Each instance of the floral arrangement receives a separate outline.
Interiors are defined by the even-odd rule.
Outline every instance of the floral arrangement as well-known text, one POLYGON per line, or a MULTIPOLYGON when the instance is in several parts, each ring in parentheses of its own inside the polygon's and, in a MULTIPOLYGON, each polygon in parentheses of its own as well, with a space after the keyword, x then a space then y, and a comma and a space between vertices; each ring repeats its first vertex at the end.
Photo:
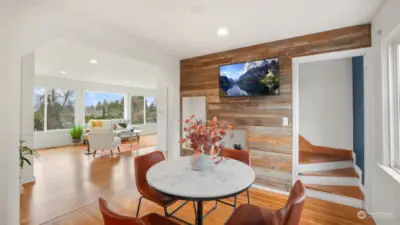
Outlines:
POLYGON ((195 115, 193 114, 187 119, 183 121, 184 127, 184 132, 183 137, 180 141, 181 144, 185 143, 188 140, 190 140, 190 146, 194 151, 196 153, 201 153, 210 154, 213 149, 215 148, 222 149, 223 145, 222 139, 229 134, 232 138, 232 131, 231 133, 232 126, 228 124, 221 124, 215 116, 212 120, 207 120, 205 124, 200 120, 195 120, 195 115))

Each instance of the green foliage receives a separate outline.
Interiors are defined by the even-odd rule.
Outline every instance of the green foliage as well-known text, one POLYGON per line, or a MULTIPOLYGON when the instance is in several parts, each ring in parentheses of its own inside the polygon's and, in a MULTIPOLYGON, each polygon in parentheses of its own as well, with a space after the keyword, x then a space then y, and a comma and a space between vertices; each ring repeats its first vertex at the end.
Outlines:
POLYGON ((39 158, 39 155, 35 149, 32 149, 24 145, 24 142, 26 141, 20 140, 19 155, 20 153, 20 168, 23 169, 25 163, 28 163, 26 164, 31 165, 31 163, 27 157, 27 156, 31 155, 37 158, 39 158))
POLYGON ((99 101, 96 105, 88 106, 85 107, 85 122, 87 123, 91 120, 112 119, 116 119, 123 118, 124 116, 124 98, 121 98, 121 100, 110 101, 102 100, 104 101, 99 101))
POLYGON ((227 96, 226 91, 225 93, 224 89, 220 88, 219 92, 220 96, 220 97, 224 97, 227 96))
POLYGON ((69 132, 73 140, 74 139, 80 139, 82 135, 83 131, 83 130, 82 126, 78 125, 76 125, 72 128, 71 128, 69 132))

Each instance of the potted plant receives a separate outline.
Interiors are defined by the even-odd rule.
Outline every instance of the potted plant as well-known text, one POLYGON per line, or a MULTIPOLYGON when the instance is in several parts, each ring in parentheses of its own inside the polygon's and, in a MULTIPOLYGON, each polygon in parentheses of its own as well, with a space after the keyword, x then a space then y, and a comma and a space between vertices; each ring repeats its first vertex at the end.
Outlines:
POLYGON ((31 162, 28 156, 32 156, 38 158, 39 158, 39 155, 36 150, 28 147, 24 144, 26 142, 22 140, 20 140, 19 153, 20 157, 19 161, 20 169, 20 178, 19 176, 20 182, 20 194, 24 193, 23 192, 23 184, 22 171, 26 162, 30 167, 31 163, 31 162))
POLYGON ((76 125, 72 128, 71 128, 69 132, 71 136, 72 140, 72 142, 76 144, 77 143, 81 142, 81 138, 83 133, 83 129, 82 126, 78 125, 76 125))

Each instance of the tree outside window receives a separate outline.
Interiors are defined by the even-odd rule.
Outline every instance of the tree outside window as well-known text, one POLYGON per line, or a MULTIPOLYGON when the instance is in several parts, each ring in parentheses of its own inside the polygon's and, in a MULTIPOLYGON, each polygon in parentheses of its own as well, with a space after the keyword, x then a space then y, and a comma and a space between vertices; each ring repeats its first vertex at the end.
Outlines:
POLYGON ((157 112, 156 101, 155 97, 147 97, 145 98, 146 108, 146 123, 156 123, 157 121, 157 112))
POLYGON ((45 92, 44 88, 39 87, 35 87, 34 90, 34 131, 44 131, 44 125, 45 107, 45 92))
POLYGON ((47 130, 64 129, 68 129, 73 127, 75 123, 75 104, 76 96, 74 91, 65 90, 59 89, 51 89, 47 91, 47 130))
POLYGON ((144 97, 142 96, 132 96, 131 99, 131 123, 134 124, 144 124, 144 97))
POLYGON ((85 119, 86 123, 93 119, 124 119, 124 101, 125 95, 123 94, 104 93, 96 92, 85 92, 85 119))

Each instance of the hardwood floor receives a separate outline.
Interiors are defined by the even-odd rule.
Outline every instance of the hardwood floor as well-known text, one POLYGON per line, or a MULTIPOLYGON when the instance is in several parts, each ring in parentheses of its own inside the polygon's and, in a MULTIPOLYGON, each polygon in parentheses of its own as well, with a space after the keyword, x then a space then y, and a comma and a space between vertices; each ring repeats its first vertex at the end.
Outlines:
MULTIPOLYGON (((136 189, 133 167, 133 157, 152 151, 154 148, 141 149, 137 151, 122 153, 114 157, 96 158, 83 155, 82 145, 78 147, 65 147, 40 151, 41 159, 35 165, 36 183, 28 185, 25 190, 25 194, 21 196, 21 224, 71 225, 102 224, 102 219, 97 206, 97 199, 101 196, 106 198, 114 210, 122 214, 134 216, 136 212, 137 203, 140 196, 136 189)), ((311 198, 307 198, 302 217, 301 224, 308 225, 363 225, 374 225, 372 219, 361 220, 357 219, 358 209, 346 206, 331 203, 311 198)), ((251 200, 253 204, 277 210, 285 204, 287 196, 256 189, 251 189, 251 200)), ((231 207, 219 204, 217 210, 212 213, 205 220, 205 224, 223 224, 233 211, 231 207)), ((163 209, 154 204, 144 200, 140 214, 141 216, 151 212, 163 213, 163 209)), ((194 221, 193 207, 189 204, 176 214, 185 220, 194 221)), ((238 203, 246 203, 245 194, 239 196, 238 203)), ((204 205, 206 210, 212 208, 213 202, 209 202, 204 205)), ((144 138, 140 142, 144 144, 144 138)))

